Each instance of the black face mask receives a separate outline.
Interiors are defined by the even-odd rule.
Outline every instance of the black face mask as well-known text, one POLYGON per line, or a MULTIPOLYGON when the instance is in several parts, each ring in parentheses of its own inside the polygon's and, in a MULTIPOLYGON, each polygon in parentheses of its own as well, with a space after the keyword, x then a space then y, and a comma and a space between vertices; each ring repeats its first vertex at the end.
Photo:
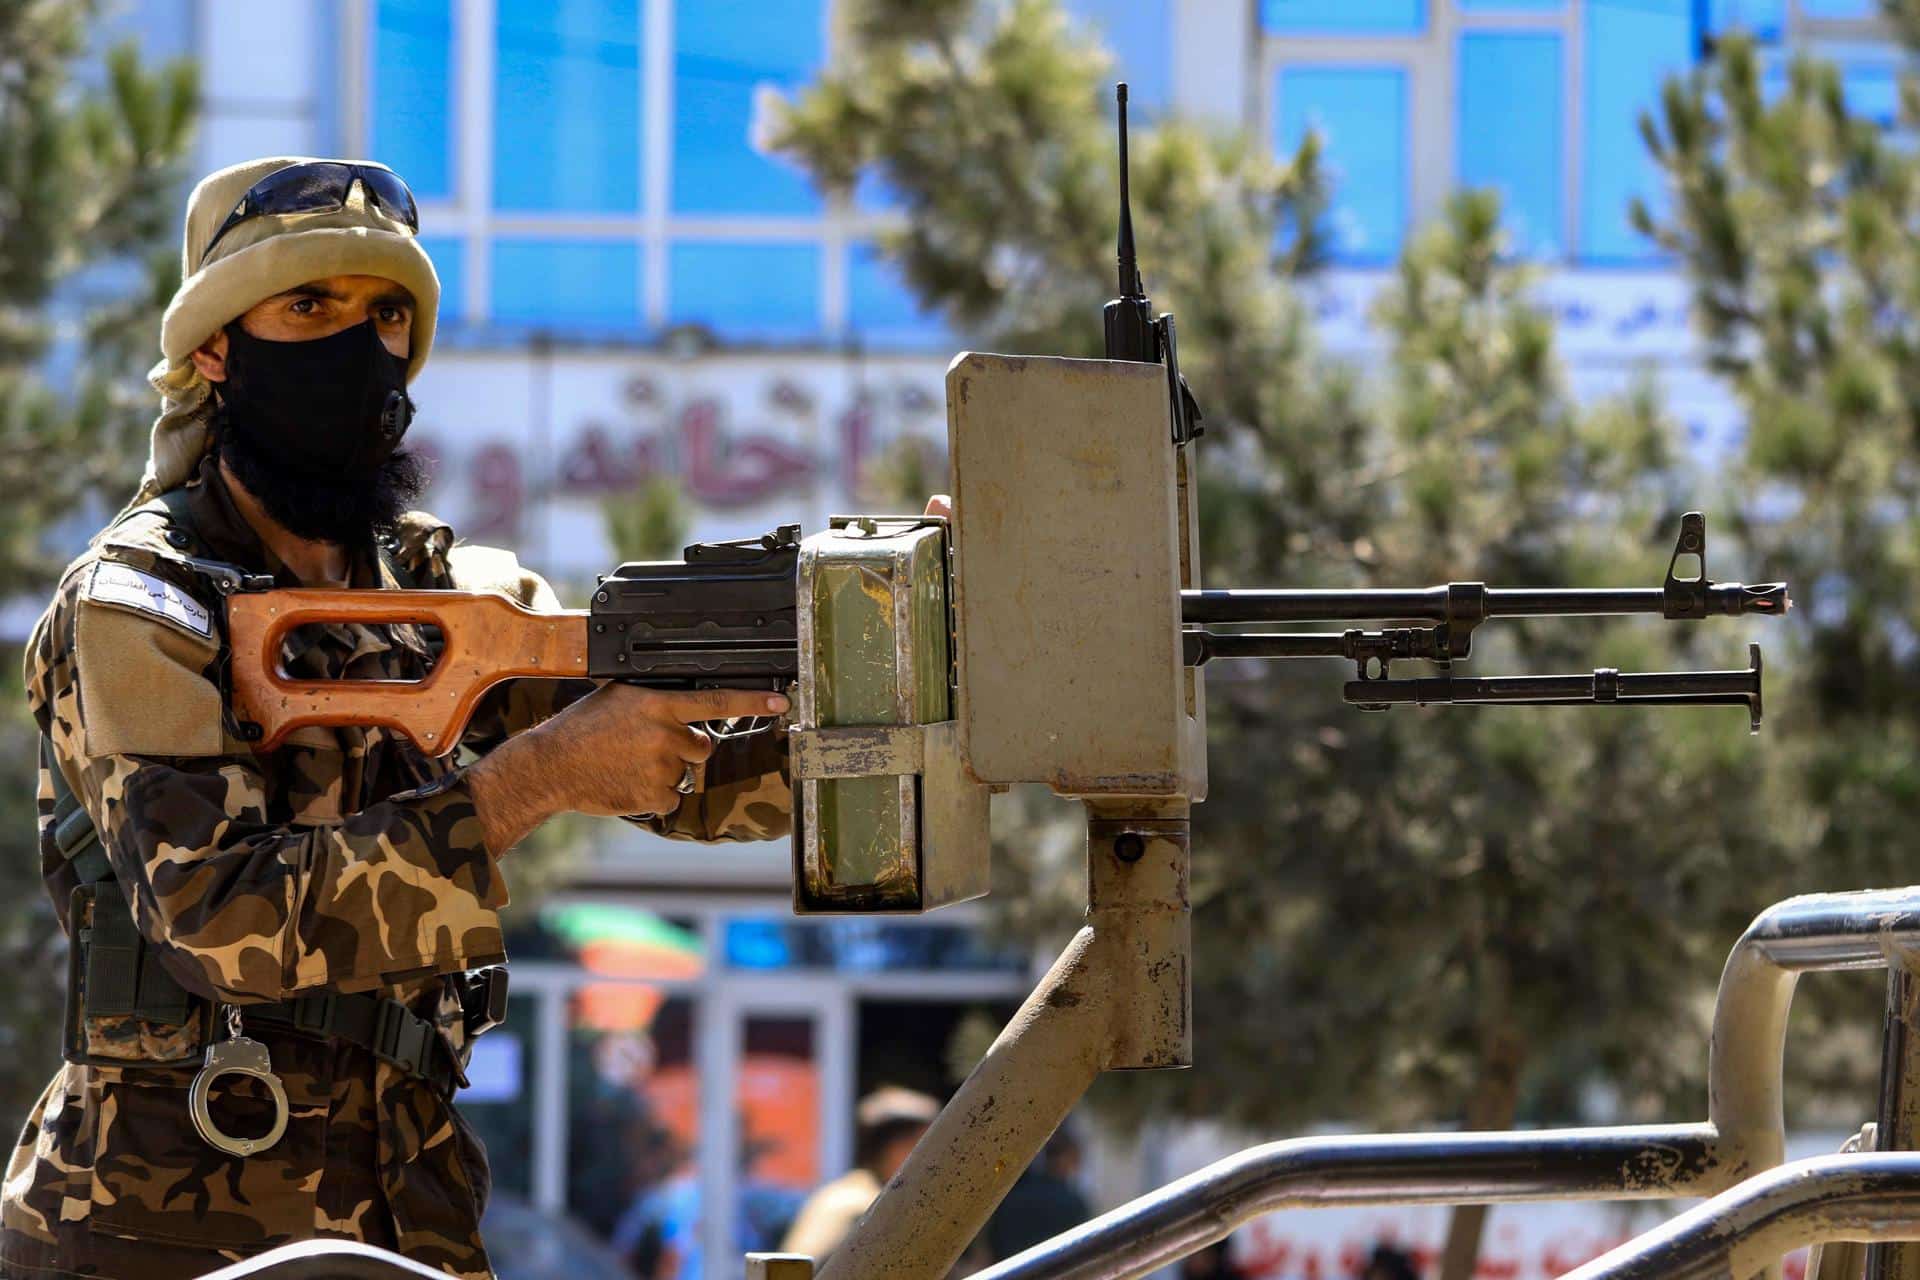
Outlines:
POLYGON ((228 326, 227 381, 218 385, 218 399, 210 423, 218 457, 279 525, 300 537, 343 545, 359 544, 407 510, 425 487, 428 471, 418 455, 395 451, 413 412, 404 390, 406 361, 387 352, 371 322, 310 342, 276 342, 248 336, 237 322, 228 326))
POLYGON ((411 422, 413 407, 404 387, 408 360, 392 355, 381 341, 376 325, 370 320, 323 339, 293 342, 270 341, 249 335, 237 321, 227 325, 226 381, 219 387, 228 429, 245 437, 251 452, 276 456, 287 470, 322 476, 369 472, 393 454, 411 422))

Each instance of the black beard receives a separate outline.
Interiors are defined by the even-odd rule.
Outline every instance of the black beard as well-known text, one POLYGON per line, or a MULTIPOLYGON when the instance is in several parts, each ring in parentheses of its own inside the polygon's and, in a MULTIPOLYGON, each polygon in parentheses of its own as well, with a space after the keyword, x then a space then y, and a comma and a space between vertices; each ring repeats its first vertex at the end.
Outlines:
POLYGON ((345 471, 315 472, 289 467, 282 458, 255 442, 247 433, 230 429, 225 406, 218 406, 210 420, 215 455, 275 522, 299 538, 352 547, 366 543, 378 529, 392 526, 404 512, 410 510, 430 479, 426 460, 410 450, 400 450, 372 468, 345 471))

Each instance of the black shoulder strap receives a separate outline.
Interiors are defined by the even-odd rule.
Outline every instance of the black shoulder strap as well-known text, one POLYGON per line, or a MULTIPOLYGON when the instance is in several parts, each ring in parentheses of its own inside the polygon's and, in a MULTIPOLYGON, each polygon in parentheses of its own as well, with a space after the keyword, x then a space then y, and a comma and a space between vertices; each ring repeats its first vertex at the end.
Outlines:
POLYGON ((169 563, 201 580, 219 597, 240 591, 269 589, 275 584, 270 576, 251 572, 237 565, 204 557, 202 540, 192 517, 188 491, 178 487, 122 514, 106 532, 140 515, 164 514, 167 527, 165 536, 171 552, 161 552, 139 547, 134 550, 156 562, 169 563))
POLYGON ((390 547, 384 543, 376 542, 376 551, 399 588, 409 590, 417 589, 419 585, 418 576, 401 559, 396 548, 390 547))
POLYGON ((171 525, 184 533, 191 544, 181 549, 196 555, 200 553, 200 540, 191 515, 187 488, 177 487, 160 495, 155 502, 163 508, 171 525))
POLYGON ((189 542, 198 543, 198 538, 190 512, 187 491, 183 486, 168 491, 144 503, 125 509, 95 538, 103 539, 115 529, 142 515, 163 514, 170 526, 182 530, 189 542))

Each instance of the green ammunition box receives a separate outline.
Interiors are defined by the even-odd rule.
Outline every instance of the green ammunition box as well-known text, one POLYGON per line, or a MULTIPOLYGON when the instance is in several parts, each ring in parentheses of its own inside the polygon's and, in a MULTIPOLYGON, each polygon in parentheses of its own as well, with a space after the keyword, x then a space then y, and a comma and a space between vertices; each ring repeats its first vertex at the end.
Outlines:
POLYGON ((986 791, 960 774, 954 728, 948 532, 943 520, 899 517, 835 517, 828 531, 805 539, 799 557, 799 694, 795 723, 795 907, 800 912, 917 912, 986 891, 986 791))

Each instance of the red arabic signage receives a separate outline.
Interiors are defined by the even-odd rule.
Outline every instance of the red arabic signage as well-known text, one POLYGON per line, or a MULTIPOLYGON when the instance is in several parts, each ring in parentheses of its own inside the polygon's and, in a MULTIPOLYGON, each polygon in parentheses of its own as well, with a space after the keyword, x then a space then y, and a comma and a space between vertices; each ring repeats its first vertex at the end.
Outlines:
POLYGON ((601 505, 663 476, 681 488, 698 537, 736 536, 792 519, 817 529, 829 514, 893 497, 875 493, 874 464, 899 449, 920 449, 931 474, 940 475, 944 432, 944 360, 917 358, 853 360, 826 356, 716 357, 684 360, 634 355, 537 355, 518 353, 438 355, 415 389, 422 413, 415 435, 436 466, 429 506, 466 536, 523 548, 528 559, 555 573, 604 570, 612 553, 599 526, 601 505))

